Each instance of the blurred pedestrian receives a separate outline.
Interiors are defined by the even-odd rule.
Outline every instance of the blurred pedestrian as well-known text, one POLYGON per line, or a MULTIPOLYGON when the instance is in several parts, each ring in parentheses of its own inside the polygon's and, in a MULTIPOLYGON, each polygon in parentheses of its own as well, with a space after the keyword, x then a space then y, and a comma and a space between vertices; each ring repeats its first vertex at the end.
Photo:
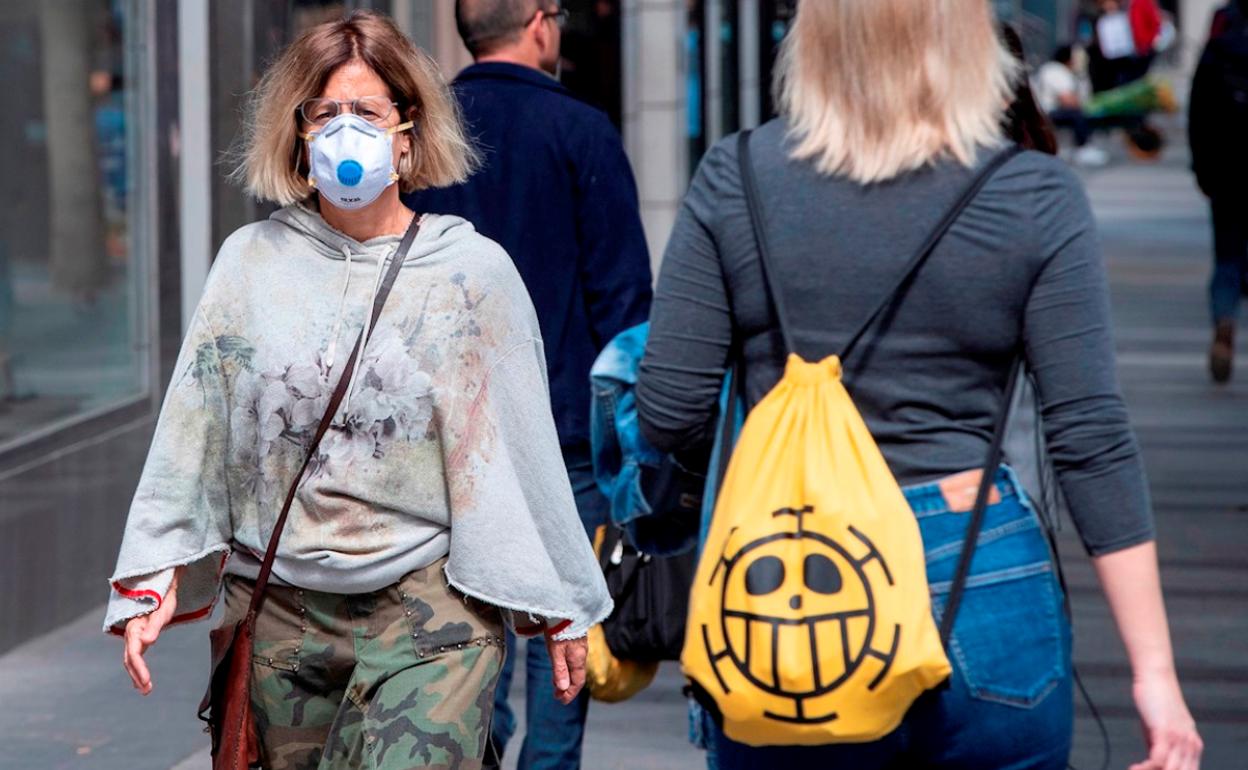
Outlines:
POLYGON ((1144 77, 1149 71, 1156 52, 1156 47, 1164 28, 1164 18, 1156 0, 1097 0, 1097 13, 1093 21, 1094 35, 1092 39, 1089 62, 1092 90, 1098 92, 1113 89, 1144 77))
POLYGON ((1128 0, 1128 11, 1134 48, 1132 59, 1132 68, 1126 73, 1126 83, 1146 76, 1157 53, 1157 44, 1163 30, 1164 18, 1157 0, 1128 0))
MULTIPOLYGON (((482 149, 483 165, 467 182, 447 188, 422 191, 407 200, 419 209, 459 214, 508 250, 535 303, 550 372, 550 392, 564 458, 587 535, 607 519, 608 503, 594 481, 589 443, 590 369, 599 351, 618 333, 646 320, 651 298, 651 273, 634 180, 617 131, 601 111, 579 100, 557 82, 562 27, 568 13, 554 0, 460 0, 456 5, 457 29, 476 62, 457 75, 453 87, 470 134, 482 149)), ((562 707, 549 697, 550 662, 542 646, 529 644, 526 659, 526 735, 518 757, 521 770, 578 768, 588 696, 562 707)), ((514 656, 510 654, 499 685, 493 737, 499 757, 517 727, 507 700, 514 656)))
MULTIPOLYGON (((642 430, 656 448, 671 452, 711 439, 723 375, 734 360, 743 367, 745 400, 752 408, 780 380, 787 351, 813 362, 839 352, 979 170, 1002 153, 1001 123, 1018 67, 1001 46, 987 4, 978 0, 830 0, 801 4, 776 68, 779 114, 749 138, 774 266, 763 275, 743 191, 736 136, 710 149, 691 184, 666 250, 637 391, 642 430), (782 297, 794 346, 786 351, 777 316, 782 297), (891 56, 878 56, 878 41, 890 41, 891 56)), ((919 519, 936 613, 940 614, 973 499, 987 450, 1011 366, 1020 352, 1038 385, 1048 451, 1127 648, 1149 755, 1137 768, 1197 768, 1202 745, 1178 685, 1160 588, 1147 481, 1116 381, 1106 282, 1093 216, 1078 180, 1059 159, 1025 151, 1007 160, 974 198, 864 341, 863 356, 845 361, 845 384, 919 519)), ((1072 737, 1071 628, 1042 527, 1011 470, 1003 468, 989 507, 979 543, 948 654, 954 667, 948 686, 921 694, 896 730, 878 742, 819 746, 753 746, 716 735, 718 768, 827 767, 1066 768, 1072 737)))
POLYGON ((1248 293, 1248 175, 1248 0, 1235 0, 1219 10, 1193 79, 1189 102, 1189 138, 1193 168, 1199 188, 1209 198, 1213 227, 1214 269, 1208 293, 1215 336, 1209 352, 1209 368, 1214 381, 1225 384, 1232 376, 1235 333, 1243 294, 1248 293))
POLYGON ((1071 130, 1075 147, 1072 159, 1078 165, 1097 167, 1107 165, 1109 158, 1105 151, 1089 143, 1093 133, 1093 122, 1083 110, 1087 95, 1080 74, 1076 71, 1074 50, 1069 46, 1060 46, 1051 60, 1040 67, 1033 81, 1038 102, 1055 126, 1071 130))
POLYGON ((1096 13, 1092 19, 1093 36, 1090 49, 1090 78, 1093 91, 1098 92, 1118 87, 1124 83, 1125 74, 1130 68, 1130 63, 1135 51, 1130 19, 1121 0, 1098 0, 1096 13))
POLYGON ((381 14, 357 12, 306 31, 266 71, 250 104, 239 176, 253 196, 282 206, 270 218, 235 231, 221 247, 183 345, 128 521, 107 612, 106 629, 125 635, 125 664, 136 688, 150 693, 153 680, 142 656, 167 624, 209 616, 224 578, 225 630, 242 617, 272 568, 273 581, 256 622, 251 694, 264 768, 480 768, 502 659, 504 622, 543 631, 557 671, 546 691, 569 703, 582 688, 586 630, 611 610, 604 580, 579 523, 546 393, 541 335, 528 293, 506 253, 457 216, 414 212, 398 194, 466 178, 474 160, 455 106, 434 64, 381 14), (289 527, 274 522, 288 508, 289 527))

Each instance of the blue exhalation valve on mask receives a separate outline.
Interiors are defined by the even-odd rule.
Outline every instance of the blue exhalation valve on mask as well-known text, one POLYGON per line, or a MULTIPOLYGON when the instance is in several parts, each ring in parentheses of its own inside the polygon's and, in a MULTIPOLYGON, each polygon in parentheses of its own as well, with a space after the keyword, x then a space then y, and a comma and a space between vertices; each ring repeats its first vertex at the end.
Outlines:
POLYGON ((308 141, 310 153, 310 184, 319 191, 326 200, 338 208, 355 209, 364 207, 375 201, 388 186, 399 178, 393 166, 392 138, 395 133, 409 128, 414 124, 410 121, 388 129, 378 127, 351 113, 342 113, 318 130, 304 134, 303 138, 308 141))
POLYGON ((349 186, 355 186, 359 184, 364 174, 363 166, 358 162, 354 160, 345 160, 338 165, 337 172, 337 179, 343 184, 349 186))

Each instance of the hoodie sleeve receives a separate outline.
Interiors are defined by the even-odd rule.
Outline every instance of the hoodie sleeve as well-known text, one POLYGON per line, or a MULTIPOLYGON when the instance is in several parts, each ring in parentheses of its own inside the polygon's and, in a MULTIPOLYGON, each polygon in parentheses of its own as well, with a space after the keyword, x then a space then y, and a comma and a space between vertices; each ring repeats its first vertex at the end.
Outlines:
POLYGON ((452 514, 450 555, 446 570, 449 583, 463 592, 520 616, 537 616, 558 629, 561 621, 571 621, 555 634, 556 639, 580 638, 610 613, 612 605, 603 576, 579 518, 553 421, 541 340, 532 338, 510 345, 490 366, 468 408, 448 417, 443 427, 445 462, 452 514))
POLYGON ((221 351, 230 351, 231 338, 215 335, 201 303, 188 330, 162 407, 149 453, 130 509, 115 573, 110 579, 110 596, 104 624, 105 631, 119 634, 128 619, 155 611, 165 600, 175 567, 184 567, 177 594, 177 613, 171 622, 186 622, 208 616, 217 595, 222 568, 230 546, 230 502, 225 468, 228 431, 226 369, 237 364, 221 351))

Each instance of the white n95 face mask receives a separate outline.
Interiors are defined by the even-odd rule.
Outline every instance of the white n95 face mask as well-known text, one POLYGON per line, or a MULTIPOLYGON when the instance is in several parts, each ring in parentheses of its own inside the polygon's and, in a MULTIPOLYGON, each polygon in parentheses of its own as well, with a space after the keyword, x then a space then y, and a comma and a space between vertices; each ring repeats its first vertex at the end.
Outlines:
POLYGON ((310 155, 310 184, 334 206, 343 209, 357 209, 368 205, 377 199, 386 188, 398 179, 393 163, 392 143, 394 134, 412 127, 411 121, 389 128, 381 128, 354 114, 345 112, 336 116, 315 132, 303 134, 308 143, 310 155))

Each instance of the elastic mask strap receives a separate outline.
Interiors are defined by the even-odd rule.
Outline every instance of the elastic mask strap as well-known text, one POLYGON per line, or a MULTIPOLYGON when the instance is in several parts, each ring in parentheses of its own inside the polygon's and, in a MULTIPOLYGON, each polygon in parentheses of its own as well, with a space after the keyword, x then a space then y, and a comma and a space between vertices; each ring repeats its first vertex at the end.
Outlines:
MULTIPOLYGON (((308 147, 303 150, 307 153, 307 163, 310 174, 305 180, 311 189, 316 189, 316 180, 311 174, 312 159, 311 154, 311 148, 308 147)), ((298 134, 298 137, 309 144, 313 141, 316 135, 312 132, 303 132, 298 134)))
MULTIPOLYGON (((386 130, 386 136, 392 136, 397 133, 408 130, 414 127, 414 121, 408 121, 386 130)), ((318 134, 314 132, 304 132, 297 135, 302 139, 308 142, 312 142, 318 134)), ((389 181, 394 182, 399 179, 399 175, 395 172, 391 172, 389 181)), ((310 187, 315 189, 316 185, 315 179, 310 176, 307 180, 310 187)))
MULTIPOLYGON (((386 130, 386 134, 391 136, 402 131, 408 130, 414 127, 414 121, 407 121, 407 122, 397 125, 386 130)), ((310 142, 314 140, 318 134, 317 132, 305 132, 298 135, 300 138, 310 142)))
MULTIPOLYGON (((414 128, 414 121, 407 121, 407 122, 399 124, 387 130, 387 135, 392 136, 396 134, 414 128)), ((397 181, 401 178, 397 171, 392 171, 388 180, 392 183, 397 181)))

